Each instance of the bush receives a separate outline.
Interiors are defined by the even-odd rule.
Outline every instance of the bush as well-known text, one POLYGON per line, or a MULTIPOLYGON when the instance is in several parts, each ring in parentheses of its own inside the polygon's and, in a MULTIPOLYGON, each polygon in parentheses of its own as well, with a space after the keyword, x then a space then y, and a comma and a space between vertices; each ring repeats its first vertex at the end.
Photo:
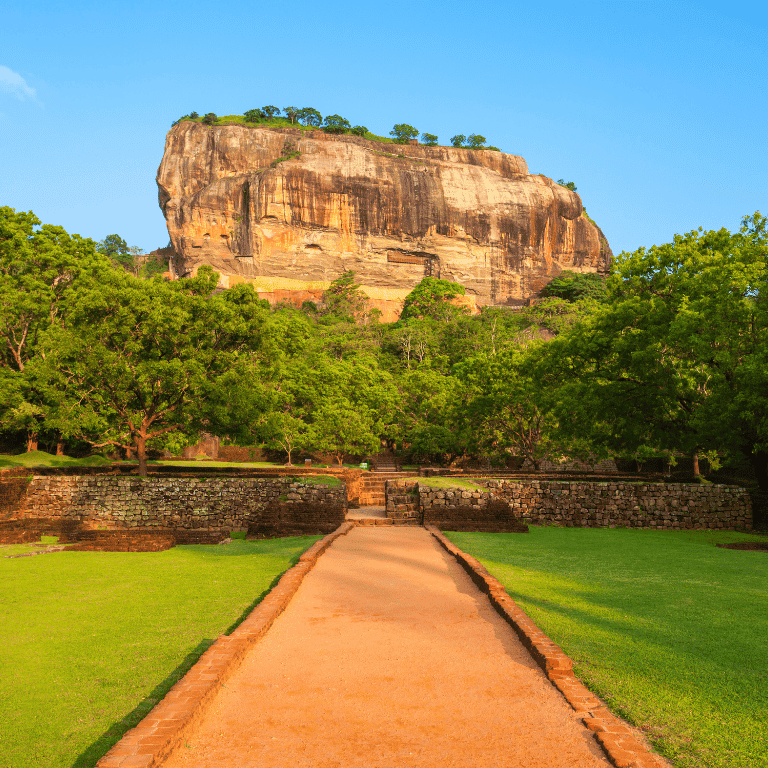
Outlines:
POLYGON ((208 125, 213 125, 216 121, 218 119, 215 113, 210 112, 205 115, 202 120, 203 124, 208 125))
POLYGON ((358 125, 351 128, 351 134, 358 136, 363 137, 369 132, 367 127, 358 125))
POLYGON ((264 119, 264 114, 261 109, 252 109, 244 112, 244 119, 248 122, 252 123, 256 123, 264 119))
POLYGON ((459 134, 451 137, 451 143, 453 147, 462 148, 466 139, 465 135, 459 134))

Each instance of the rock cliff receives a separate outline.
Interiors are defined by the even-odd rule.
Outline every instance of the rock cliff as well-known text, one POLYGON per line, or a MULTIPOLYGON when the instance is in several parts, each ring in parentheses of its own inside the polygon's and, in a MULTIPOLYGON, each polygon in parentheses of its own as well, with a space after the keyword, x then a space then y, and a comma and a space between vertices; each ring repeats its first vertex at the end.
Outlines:
POLYGON ((601 230, 584 215, 579 195, 543 176, 529 174, 524 158, 495 151, 380 143, 348 135, 338 136, 283 127, 207 126, 186 120, 170 129, 157 176, 160 203, 175 252, 171 267, 176 276, 190 275, 204 263, 220 272, 223 287, 248 279, 270 301, 318 299, 329 282, 350 268, 387 321, 396 317, 405 296, 426 275, 458 282, 466 288, 470 305, 521 304, 562 270, 607 272, 612 254, 601 230))

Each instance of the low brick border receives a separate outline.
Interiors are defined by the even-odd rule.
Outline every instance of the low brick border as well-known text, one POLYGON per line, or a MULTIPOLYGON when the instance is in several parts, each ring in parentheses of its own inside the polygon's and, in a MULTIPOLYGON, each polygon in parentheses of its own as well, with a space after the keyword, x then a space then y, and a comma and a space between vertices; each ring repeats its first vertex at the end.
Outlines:
POLYGON ((588 729, 592 731, 609 759, 618 768, 668 768, 669 764, 659 756, 652 753, 636 738, 632 729, 622 720, 612 714, 601 700, 585 687, 573 673, 573 661, 548 636, 544 634, 507 593, 503 585, 489 573, 480 562, 457 547, 435 525, 427 524, 425 528, 449 554, 453 556, 464 569, 478 588, 488 596, 493 607, 512 628, 552 683, 581 718, 588 729))
POLYGON ((97 768, 156 768, 184 743, 204 715, 222 685, 232 676, 251 647, 257 643, 287 606, 306 575, 314 566, 322 553, 339 537, 347 534, 354 526, 350 523, 343 523, 337 530, 321 539, 301 555, 297 564, 284 573, 277 584, 230 635, 221 635, 188 672, 149 713, 97 762, 97 768))

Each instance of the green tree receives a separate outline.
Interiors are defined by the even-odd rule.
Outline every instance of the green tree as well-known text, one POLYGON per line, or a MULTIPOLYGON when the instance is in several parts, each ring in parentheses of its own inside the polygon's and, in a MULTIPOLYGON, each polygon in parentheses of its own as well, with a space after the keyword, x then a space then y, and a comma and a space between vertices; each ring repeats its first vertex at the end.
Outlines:
POLYGON ((216 113, 208 112, 203 118, 202 123, 206 125, 213 125, 218 119, 216 113))
POLYGON ((339 115, 331 115, 325 117, 323 129, 325 132, 335 134, 342 134, 347 132, 351 128, 349 121, 339 115))
POLYGON ((368 314, 369 300, 355 280, 355 271, 347 270, 334 280, 322 296, 325 307, 323 314, 342 321, 357 322, 364 320, 368 314))
POLYGON ((394 137, 395 143, 402 144, 407 144, 410 140, 418 138, 419 130, 408 124, 396 124, 390 132, 390 135, 394 137))
POLYGON ((761 487, 768 490, 768 392, 762 372, 768 343, 766 219, 758 213, 744 219, 740 233, 732 234, 725 229, 676 235, 672 243, 619 255, 605 304, 553 343, 549 350, 560 366, 563 386, 559 411, 561 429, 589 431, 595 444, 614 452, 698 455, 705 450, 744 455, 752 464, 761 487))
POLYGON ((430 133, 422 133, 421 138, 422 143, 428 146, 437 146, 438 140, 438 136, 430 133))
POLYGON ((599 301, 605 298, 607 294, 606 278, 596 273, 580 273, 564 270, 542 289, 540 294, 545 297, 558 297, 570 302, 574 302, 586 299, 594 299, 599 301))
POLYGON ((459 134, 452 137, 450 141, 453 147, 462 148, 466 139, 466 136, 462 134, 459 134))
POLYGON ((574 182, 571 181, 567 182, 562 178, 557 181, 558 184, 563 186, 576 193, 577 188, 574 182))
POLYGON ((53 324, 43 341, 45 356, 38 372, 51 389, 63 393, 58 424, 73 424, 71 436, 86 440, 96 447, 112 445, 136 452, 141 474, 146 474, 147 448, 155 440, 169 433, 194 433, 198 430, 217 431, 217 425, 210 422, 225 396, 220 385, 241 354, 249 349, 266 312, 251 286, 239 286, 220 296, 212 296, 219 277, 207 267, 202 267, 196 278, 171 282, 156 280, 143 281, 113 273, 109 279, 79 291, 66 324, 53 324))
POLYGON ((369 132, 367 127, 359 125, 351 127, 351 134, 358 136, 363 137, 369 132))
POLYGON ((479 149, 483 147, 487 141, 485 137, 480 135, 472 134, 467 137, 467 143, 470 148, 475 149, 479 149))
POLYGON ((290 123, 294 124, 299 116, 300 110, 296 107, 290 106, 288 107, 284 107, 283 111, 286 117, 290 123))
POLYGON ((263 120, 266 117, 261 109, 252 109, 244 112, 244 119, 248 122, 253 123, 257 123, 263 120))
POLYGON ((270 120, 280 113, 280 109, 272 105, 268 105, 261 108, 261 111, 266 118, 266 119, 270 120))
POLYGON ((314 108, 305 107, 298 111, 298 119, 304 126, 314 126, 318 127, 322 125, 322 115, 314 108))
POLYGON ((400 319, 404 321, 413 318, 420 318, 431 317, 437 319, 443 319, 448 315, 452 315, 463 310, 450 304, 450 300, 466 293, 462 285, 445 280, 425 276, 420 282, 406 297, 401 314, 400 319))
POLYGON ((4 388, 14 396, 0 402, 0 419, 6 427, 26 429, 28 450, 35 450, 38 432, 44 427, 49 404, 29 367, 39 357, 41 338, 51 324, 65 320, 71 307, 73 288, 85 282, 102 280, 111 270, 109 261, 96 251, 94 241, 75 235, 70 235, 60 226, 43 225, 32 212, 17 212, 9 207, 0 207, 0 378, 5 380, 4 388))

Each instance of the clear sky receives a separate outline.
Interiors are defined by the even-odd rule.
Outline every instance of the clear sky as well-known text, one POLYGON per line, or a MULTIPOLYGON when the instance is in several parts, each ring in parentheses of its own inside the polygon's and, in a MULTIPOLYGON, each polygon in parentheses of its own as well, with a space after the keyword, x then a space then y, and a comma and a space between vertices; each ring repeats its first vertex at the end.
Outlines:
POLYGON ((155 176, 171 122, 190 111, 236 114, 269 104, 316 107, 323 115, 336 113, 383 136, 397 123, 406 122, 448 144, 451 135, 479 133, 504 151, 524 156, 532 172, 575 182, 589 215, 601 226, 616 253, 670 241, 673 235, 699 227, 738 229, 742 217, 758 210, 768 215, 768 11, 765 3, 643 0, 518 2, 497 0, 455 3, 432 0, 379 3, 341 0, 243 1, 105 0, 3 0, 0 11, 0 204, 34 212, 43 221, 98 240, 114 232, 147 251, 168 244, 168 235, 157 202, 155 176))

